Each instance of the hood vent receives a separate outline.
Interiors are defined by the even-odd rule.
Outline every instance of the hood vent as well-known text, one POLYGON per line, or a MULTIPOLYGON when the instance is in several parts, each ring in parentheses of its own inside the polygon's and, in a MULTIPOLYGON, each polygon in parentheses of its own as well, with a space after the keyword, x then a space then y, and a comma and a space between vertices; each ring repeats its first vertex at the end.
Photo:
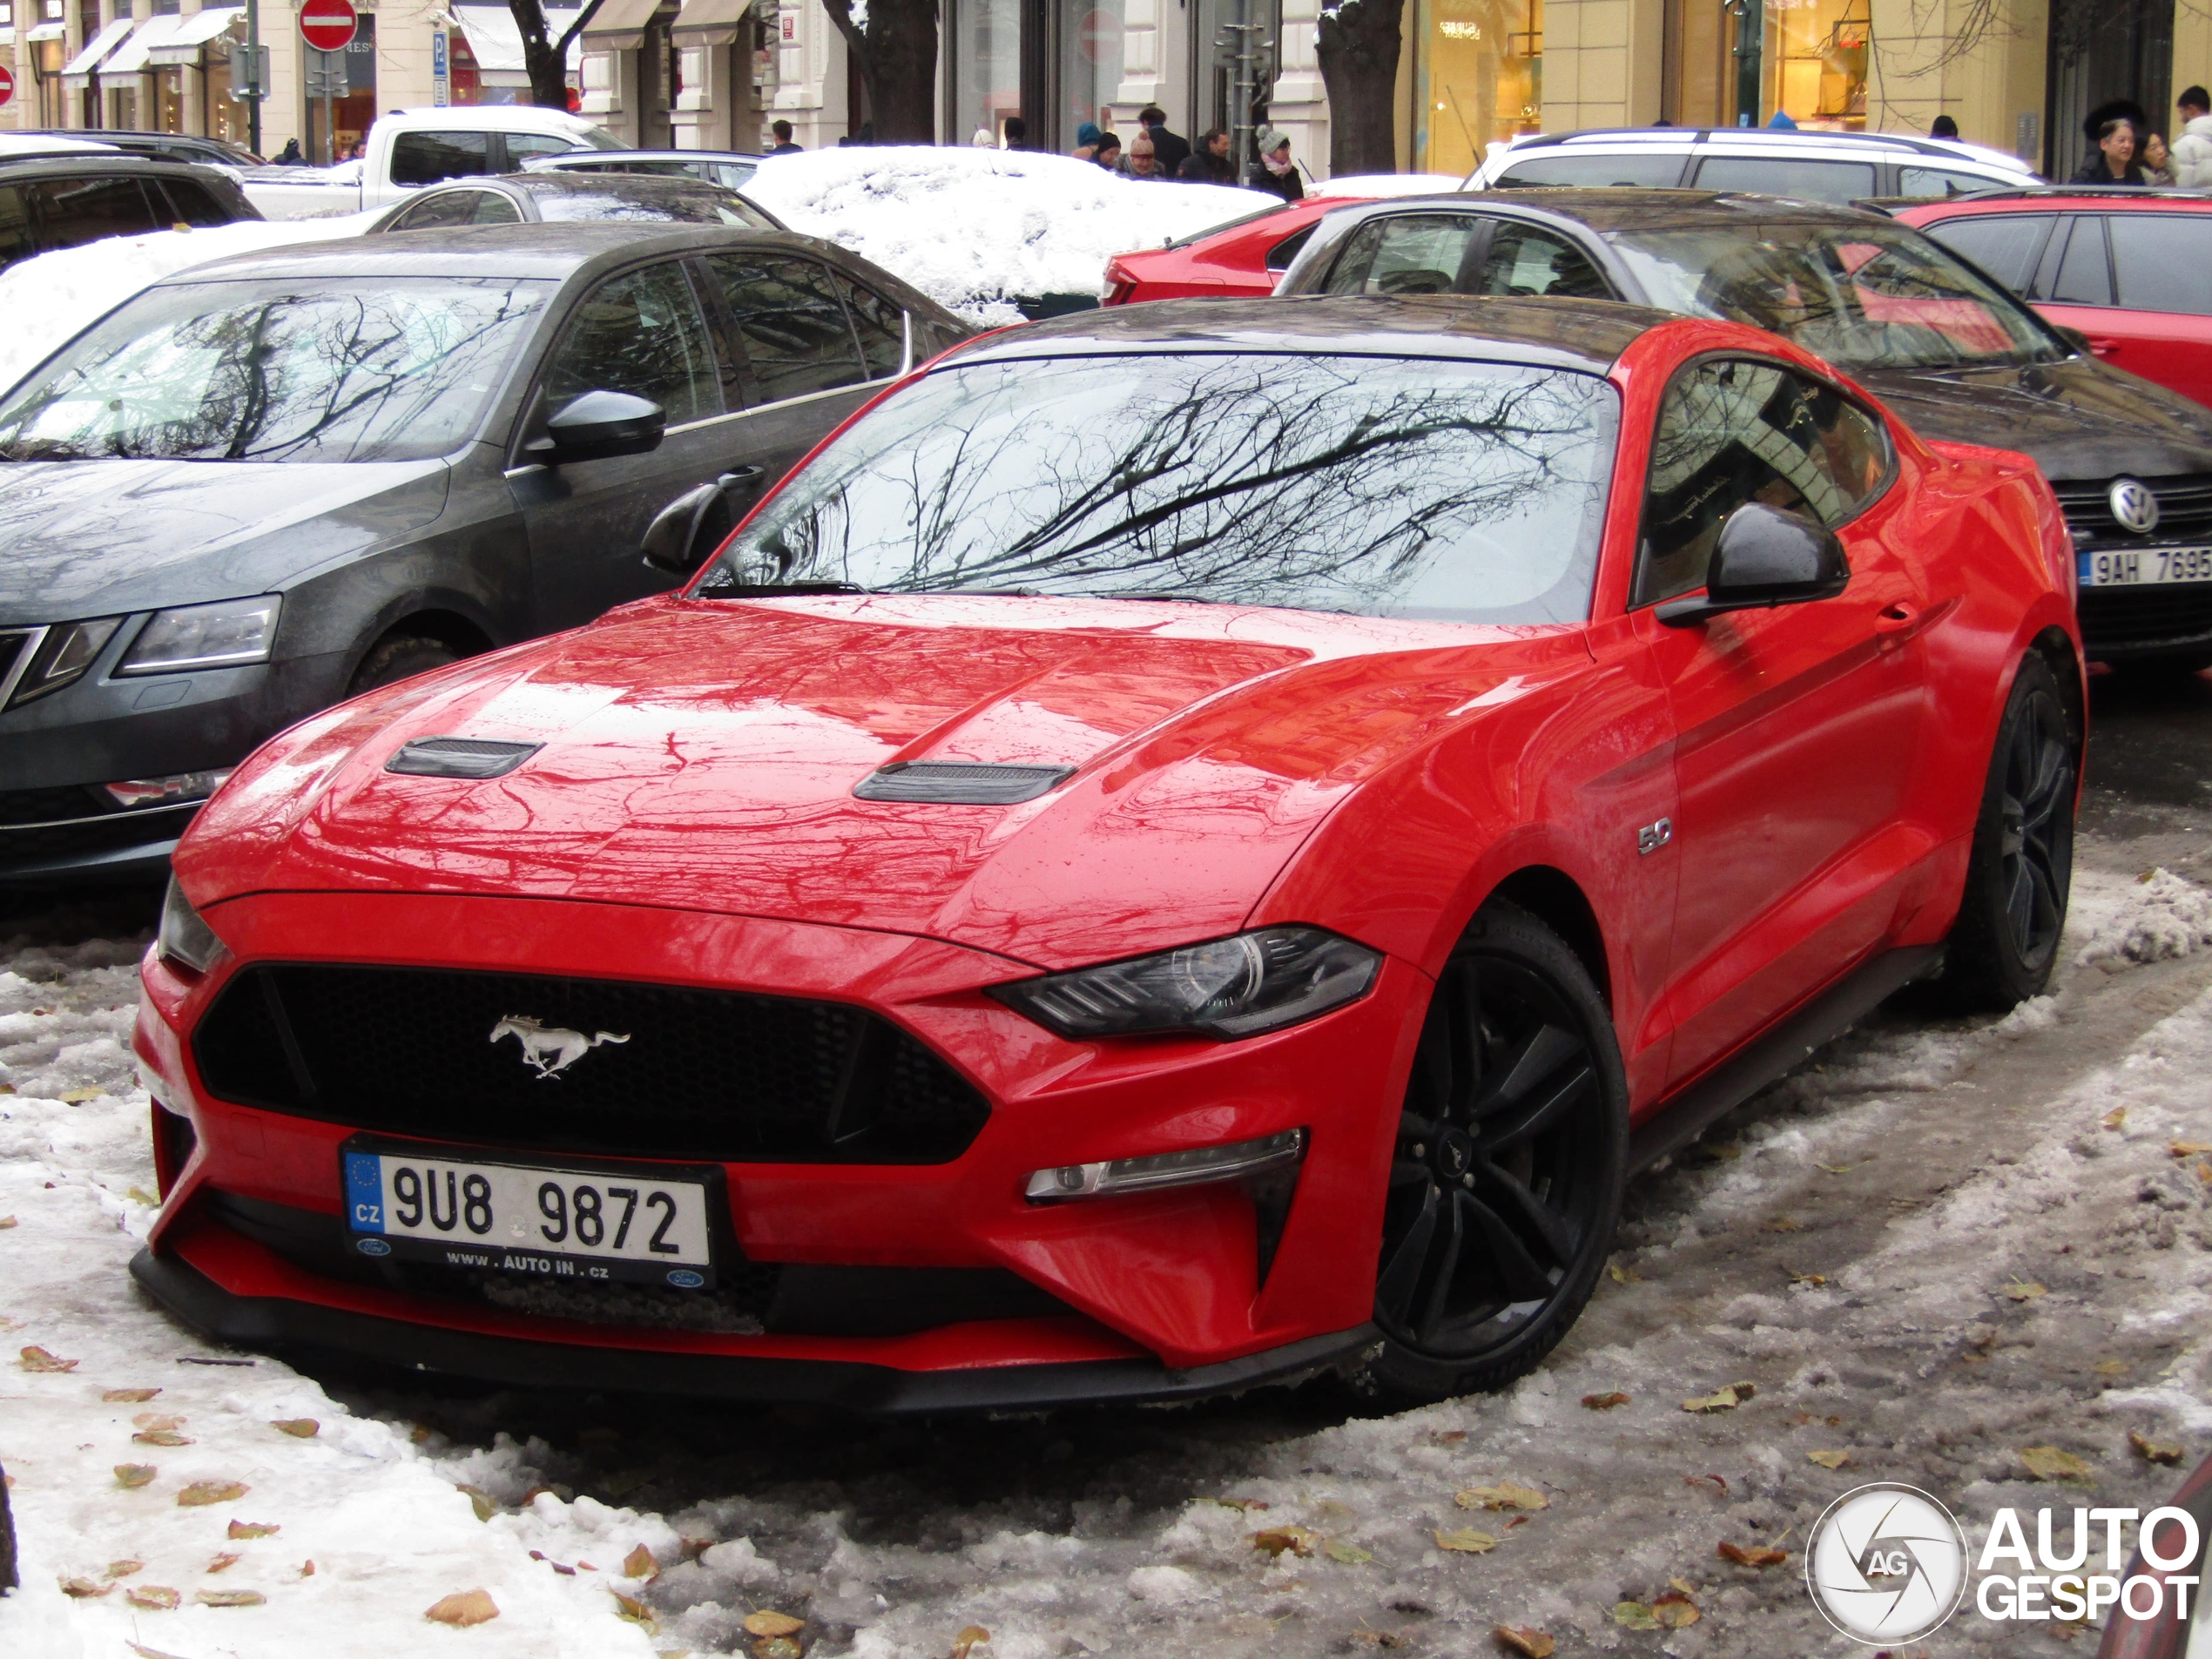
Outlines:
POLYGON ((542 747, 543 744, 440 736, 415 739, 403 745, 386 765, 387 772, 468 779, 487 779, 509 774, 542 747))
POLYGON ((864 779, 852 792, 859 799, 880 801, 948 804, 1006 805, 1028 801, 1042 795, 1074 773, 1075 766, 1022 765, 981 763, 921 761, 888 764, 864 779))

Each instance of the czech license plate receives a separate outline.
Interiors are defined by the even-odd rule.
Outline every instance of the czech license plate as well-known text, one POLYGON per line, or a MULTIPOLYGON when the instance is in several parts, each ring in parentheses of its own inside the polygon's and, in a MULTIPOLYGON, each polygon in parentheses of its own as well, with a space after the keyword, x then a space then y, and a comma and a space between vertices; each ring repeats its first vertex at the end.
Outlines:
POLYGON ((2081 587, 2175 583, 2212 581, 2212 546, 2190 546, 2114 550, 2109 551, 2081 552, 2077 555, 2079 583, 2081 587))
POLYGON ((341 1152, 348 1227, 355 1251, 364 1254, 571 1281, 648 1283, 691 1289, 709 1288, 714 1282, 705 1182, 669 1178, 660 1171, 619 1172, 514 1163, 487 1157, 452 1157, 436 1150, 383 1147, 367 1151, 349 1146, 341 1152))

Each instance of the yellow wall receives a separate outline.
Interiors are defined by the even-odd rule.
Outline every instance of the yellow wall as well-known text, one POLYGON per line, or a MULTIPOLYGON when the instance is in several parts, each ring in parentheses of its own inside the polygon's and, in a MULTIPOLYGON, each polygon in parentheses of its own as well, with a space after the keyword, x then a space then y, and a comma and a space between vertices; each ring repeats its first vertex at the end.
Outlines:
POLYGON ((2038 138, 2025 158, 2040 167, 2041 123, 2045 103, 2045 63, 2048 12, 2046 0, 2007 0, 1994 27, 1966 52, 1944 62, 1957 30, 1975 10, 1972 0, 1872 0, 1873 30, 1866 130, 1926 133, 1937 113, 1952 114, 1963 139, 2006 152, 2017 152, 2020 115, 2033 114, 2038 138))
POLYGON ((1548 0, 1545 8, 1543 126, 1551 133, 1594 127, 1646 125, 1659 119, 1665 0, 1548 0))

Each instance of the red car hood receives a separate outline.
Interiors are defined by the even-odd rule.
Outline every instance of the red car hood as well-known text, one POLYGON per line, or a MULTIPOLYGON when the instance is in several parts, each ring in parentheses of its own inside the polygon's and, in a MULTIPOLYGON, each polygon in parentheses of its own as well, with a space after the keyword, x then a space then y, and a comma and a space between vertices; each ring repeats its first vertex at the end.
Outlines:
POLYGON ((1487 629, 1190 605, 1022 599, 844 597, 738 604, 658 599, 624 608, 587 628, 474 660, 327 711, 266 745, 200 815, 174 860, 185 891, 202 907, 254 891, 465 892, 644 904, 907 933, 954 941, 1047 967, 1072 966, 1235 930, 1313 826, 1348 790, 1508 676, 1543 660, 1587 659, 1577 629, 1487 629), (1077 765, 1076 777, 1038 800, 1011 807, 862 801, 853 786, 886 762, 923 759, 1077 765), (431 734, 528 740, 544 745, 513 774, 484 782, 391 774, 383 766, 404 741, 431 734))

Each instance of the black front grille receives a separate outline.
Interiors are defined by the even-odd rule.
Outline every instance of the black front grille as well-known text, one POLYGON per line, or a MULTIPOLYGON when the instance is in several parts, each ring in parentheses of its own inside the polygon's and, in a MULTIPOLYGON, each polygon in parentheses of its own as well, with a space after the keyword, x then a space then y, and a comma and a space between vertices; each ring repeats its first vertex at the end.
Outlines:
POLYGON ((0 690, 4 690, 20 656, 30 648, 37 631, 34 629, 19 629, 9 631, 0 631, 0 690))
POLYGON ((935 1163, 958 1157, 987 1121, 988 1103, 939 1056, 898 1027, 846 1003, 623 981, 371 967, 260 964, 234 976, 193 1035, 195 1055, 207 1088, 226 1100, 371 1130, 489 1146, 647 1158, 851 1163, 935 1163), (546 1076, 525 1062, 523 1035, 493 1034, 509 1022, 536 1022, 546 1076), (549 1046, 560 1030, 594 1042, 563 1065, 549 1046))
POLYGON ((2086 587, 2079 594, 2078 612, 2082 633, 2093 656, 2105 647, 2189 643, 2212 637, 2212 582, 2136 586, 2086 587))
POLYGON ((2148 536, 2123 530, 2111 514, 2108 496, 2112 480, 2059 482, 2053 484, 2066 520, 2079 544, 2148 544, 2212 537, 2212 475, 2184 475, 2141 479, 2156 498, 2160 509, 2159 523, 2148 536))
POLYGON ((176 840, 204 802, 195 801, 161 808, 125 810, 95 786, 67 786, 46 788, 0 792, 0 860, 92 853, 176 840))

